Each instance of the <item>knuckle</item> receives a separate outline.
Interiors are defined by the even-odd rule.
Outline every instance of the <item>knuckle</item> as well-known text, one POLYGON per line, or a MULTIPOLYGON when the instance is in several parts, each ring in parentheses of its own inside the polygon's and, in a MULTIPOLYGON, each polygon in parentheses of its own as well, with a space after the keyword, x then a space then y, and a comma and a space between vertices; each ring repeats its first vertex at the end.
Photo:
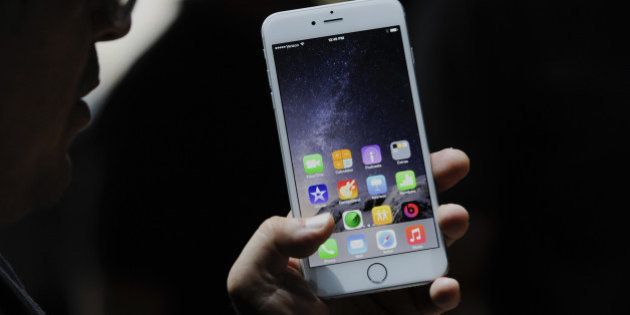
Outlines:
POLYGON ((275 234, 282 226, 284 219, 278 216, 274 216, 267 219, 261 224, 260 228, 262 232, 264 232, 268 234, 275 234))

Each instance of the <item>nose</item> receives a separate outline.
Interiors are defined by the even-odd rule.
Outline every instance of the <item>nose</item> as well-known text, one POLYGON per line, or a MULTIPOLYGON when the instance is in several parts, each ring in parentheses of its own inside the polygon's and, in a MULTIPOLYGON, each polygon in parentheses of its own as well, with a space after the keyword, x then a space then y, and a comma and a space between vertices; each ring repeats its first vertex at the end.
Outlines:
POLYGON ((114 40, 122 37, 129 32, 131 25, 131 11, 135 3, 135 0, 106 0, 104 1, 100 1, 99 5, 95 6, 92 13, 92 28, 94 42, 114 40))

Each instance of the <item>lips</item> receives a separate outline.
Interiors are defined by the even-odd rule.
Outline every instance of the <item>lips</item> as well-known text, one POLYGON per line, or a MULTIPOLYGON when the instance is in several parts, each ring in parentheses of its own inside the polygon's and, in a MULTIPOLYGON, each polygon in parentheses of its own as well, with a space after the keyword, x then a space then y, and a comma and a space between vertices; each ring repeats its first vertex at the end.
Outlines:
POLYGON ((86 96, 95 89, 97 88, 100 83, 99 76, 99 66, 96 51, 93 45, 88 56, 88 60, 78 87, 77 97, 78 99, 76 104, 70 110, 65 132, 67 141, 66 146, 68 148, 78 133, 89 125, 91 118, 91 112, 86 102, 81 99, 86 96))
POLYGON ((100 82, 99 79, 99 72, 100 72, 97 53, 96 52, 95 46, 92 46, 88 55, 88 59, 81 79, 79 85, 78 90, 78 94, 79 98, 83 98, 98 86, 100 82))
POLYGON ((70 116, 68 120, 68 132, 73 136, 80 131, 86 127, 89 123, 91 119, 91 113, 89 108, 86 102, 81 99, 87 95, 97 87, 100 83, 97 77, 95 79, 82 81, 85 82, 81 86, 79 93, 80 98, 70 112, 70 116))
POLYGON ((100 82, 98 78, 98 71, 95 78, 90 80, 83 80, 80 88, 78 93, 79 99, 76 104, 71 110, 68 119, 67 128, 66 133, 72 138, 83 129, 88 126, 91 120, 91 112, 86 102, 81 99, 87 95, 92 91, 98 86, 100 82))
POLYGON ((87 126, 91 119, 90 109, 82 98, 86 96, 95 89, 97 88, 100 83, 99 76, 99 66, 98 59, 95 47, 92 46, 89 53, 87 63, 78 90, 78 96, 79 100, 76 105, 72 110, 70 114, 68 126, 69 132, 74 135, 87 126))
POLYGON ((92 79, 83 81, 84 83, 81 84, 81 88, 79 90, 79 98, 82 98, 86 96, 95 89, 97 88, 100 83, 100 81, 97 77, 92 79))

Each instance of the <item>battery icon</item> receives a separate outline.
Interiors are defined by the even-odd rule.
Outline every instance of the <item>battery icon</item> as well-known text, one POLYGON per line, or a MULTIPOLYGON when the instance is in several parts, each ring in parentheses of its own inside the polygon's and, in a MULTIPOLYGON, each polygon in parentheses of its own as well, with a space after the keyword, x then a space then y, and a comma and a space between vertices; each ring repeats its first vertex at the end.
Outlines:
POLYGON ((391 33, 397 32, 398 30, 398 28, 390 28, 389 31, 391 33))

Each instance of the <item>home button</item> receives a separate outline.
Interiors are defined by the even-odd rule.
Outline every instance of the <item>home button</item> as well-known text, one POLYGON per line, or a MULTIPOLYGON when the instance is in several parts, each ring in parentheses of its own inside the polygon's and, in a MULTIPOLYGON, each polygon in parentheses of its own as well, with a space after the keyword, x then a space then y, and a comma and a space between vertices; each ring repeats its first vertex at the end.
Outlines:
POLYGON ((368 267, 367 272, 368 279, 374 283, 380 284, 381 283, 386 279, 387 275, 387 270, 385 266, 379 263, 374 263, 368 267))

